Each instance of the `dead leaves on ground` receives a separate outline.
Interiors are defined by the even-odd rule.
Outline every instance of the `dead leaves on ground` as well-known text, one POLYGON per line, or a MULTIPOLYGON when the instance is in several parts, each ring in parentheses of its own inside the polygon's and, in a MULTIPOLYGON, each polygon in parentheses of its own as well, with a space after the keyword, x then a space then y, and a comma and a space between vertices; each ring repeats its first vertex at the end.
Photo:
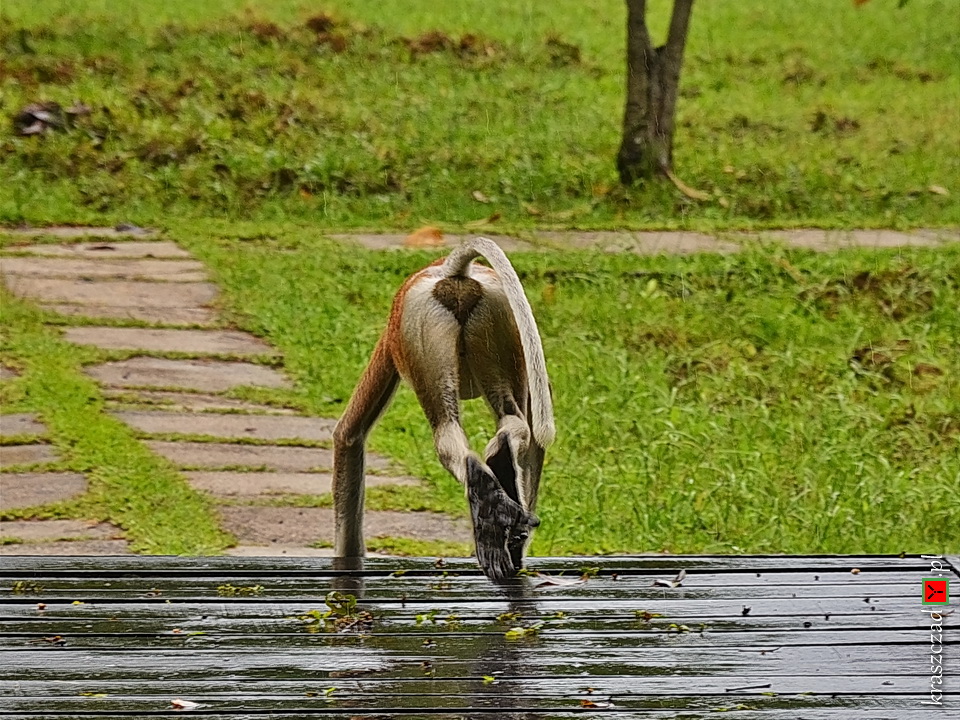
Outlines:
POLYGON ((414 248, 426 248, 439 247, 444 245, 444 234, 441 229, 433 226, 424 226, 414 231, 407 236, 404 241, 404 246, 414 248))

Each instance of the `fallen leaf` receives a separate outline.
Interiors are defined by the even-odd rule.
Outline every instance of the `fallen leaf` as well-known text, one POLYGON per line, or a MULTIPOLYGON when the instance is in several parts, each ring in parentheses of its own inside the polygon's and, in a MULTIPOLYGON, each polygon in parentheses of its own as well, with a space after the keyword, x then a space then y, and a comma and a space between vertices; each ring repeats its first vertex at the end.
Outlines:
POLYGON ((944 196, 948 196, 950 194, 948 190, 942 186, 936 185, 930 185, 928 188, 929 192, 940 195, 944 196))
POLYGON ((917 376, 929 375, 936 376, 940 376, 944 374, 943 370, 936 366, 928 363, 921 363, 916 364, 913 369, 913 374, 917 376))
POLYGON ((170 701, 171 706, 175 709, 180 710, 194 710, 200 707, 200 703, 177 698, 170 701))
POLYGON ((543 214, 543 211, 535 205, 528 203, 521 203, 524 210, 528 214, 532 216, 539 216, 543 214))
POLYGON ((488 204, 491 202, 491 198, 478 190, 474 190, 472 194, 473 199, 481 203, 488 204))
POLYGON ((684 579, 685 579, 686 573, 685 569, 682 569, 673 580, 659 579, 654 581, 653 586, 658 587, 664 587, 673 588, 681 586, 684 579))
POLYGON ((495 223, 501 218, 501 214, 497 212, 485 218, 465 223, 464 227, 471 228, 483 227, 495 223))
POLYGON ((404 241, 404 245, 408 247, 433 247, 442 246, 444 242, 443 232, 439 228, 431 226, 424 226, 409 234, 404 241))
POLYGON ((573 586, 585 583, 587 579, 586 575, 581 576, 574 578, 568 578, 557 576, 550 576, 541 573, 537 576, 544 579, 533 587, 537 588, 549 586, 553 586, 564 587, 573 586))
POLYGON ((606 709, 615 707, 613 703, 608 701, 604 702, 599 702, 587 699, 582 699, 580 702, 581 707, 591 709, 606 709))
POLYGON ((703 201, 710 199, 710 195, 702 191, 692 188, 684 183, 675 175, 669 170, 665 168, 665 173, 678 190, 686 196, 692 199, 703 201))

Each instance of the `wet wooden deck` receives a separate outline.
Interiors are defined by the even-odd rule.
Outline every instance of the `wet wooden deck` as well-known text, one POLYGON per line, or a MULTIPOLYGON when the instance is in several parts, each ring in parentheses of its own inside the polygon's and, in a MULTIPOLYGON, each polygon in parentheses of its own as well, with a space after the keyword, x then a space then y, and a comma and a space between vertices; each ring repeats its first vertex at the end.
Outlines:
MULTIPOLYGON (((332 570, 331 561, 316 559, 123 557, 0 557, 0 717, 121 718, 176 715, 173 699, 199 703, 192 714, 237 719, 319 716, 330 718, 568 718, 590 714, 647 720, 681 717, 907 720, 946 716, 960 706, 960 633, 953 615, 946 618, 944 636, 944 709, 923 706, 930 698, 930 622, 920 603, 921 579, 930 575, 930 561, 915 557, 647 557, 532 559, 531 569, 563 579, 558 585, 541 575, 522 578, 513 588, 497 588, 481 575, 472 561, 370 560, 362 573, 332 570), (332 589, 359 599, 355 609, 343 598, 328 619, 325 599, 332 589), (687 572, 680 585, 670 587, 681 569, 687 572)), ((943 562, 958 594, 957 558, 943 562)))

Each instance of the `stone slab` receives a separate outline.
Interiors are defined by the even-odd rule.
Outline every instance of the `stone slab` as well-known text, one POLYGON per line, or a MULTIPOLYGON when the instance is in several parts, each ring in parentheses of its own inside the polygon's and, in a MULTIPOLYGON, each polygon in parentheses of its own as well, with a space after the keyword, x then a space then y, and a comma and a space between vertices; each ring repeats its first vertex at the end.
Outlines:
MULTIPOLYGON (((328 473, 250 472, 225 471, 221 472, 201 471, 193 471, 185 473, 191 484, 196 488, 217 496, 229 498, 280 495, 323 495, 331 492, 332 476, 328 473)), ((365 478, 367 487, 373 487, 387 485, 416 485, 420 483, 415 478, 369 475, 365 478)))
POLYGON ((0 469, 16 465, 28 465, 58 461, 60 459, 52 446, 44 444, 29 444, 25 445, 14 445, 0 446, 0 469))
POLYGON ((0 556, 92 556, 96 555, 107 556, 132 554, 126 541, 122 540, 79 540, 77 541, 57 541, 4 545, 0 546, 0 556))
MULTIPOLYGON (((226 550, 225 555, 239 557, 317 557, 330 558, 336 556, 333 547, 316 548, 290 545, 273 544, 269 546, 255 545, 240 545, 226 550)), ((368 552, 367 557, 375 558, 380 557, 390 557, 381 553, 368 552)))
POLYGON ((56 304, 90 305, 100 307, 137 308, 195 308, 204 306, 216 297, 217 289, 214 284, 202 282, 165 283, 161 282, 114 281, 89 281, 74 279, 43 278, 13 275, 4 275, 4 281, 11 292, 18 296, 41 302, 56 304))
POLYGON ((86 373, 103 384, 118 387, 135 387, 178 388, 210 392, 220 392, 241 386, 254 386, 274 388, 288 388, 292 385, 282 374, 271 368, 250 363, 207 360, 173 360, 162 358, 136 357, 124 361, 110 362, 87 368, 86 373))
POLYGON ((0 364, 0 381, 3 381, 17 378, 21 374, 13 368, 0 364))
MULTIPOLYGON (((239 544, 269 546, 274 544, 287 545, 309 545, 318 541, 329 542, 333 540, 334 518, 333 509, 326 508, 264 507, 254 506, 222 506, 218 508, 223 528, 237 537, 239 544)), ((366 537, 402 537, 428 541, 472 542, 472 531, 468 520, 454 519, 438 513, 420 512, 370 511, 365 514, 366 537)))
MULTIPOLYGON (((215 443, 147 441, 147 446, 156 453, 166 458, 180 468, 196 468, 211 469, 245 467, 262 467, 273 471, 298 472, 332 469, 332 452, 326 449, 289 446, 257 445, 246 445, 227 443, 215 443)), ((372 460, 368 457, 368 467, 385 469, 388 462, 375 456, 372 460)))
POLYGON ((10 414, 0 415, 0 436, 37 435, 44 435, 47 431, 46 427, 38 420, 36 414, 30 413, 19 413, 17 414, 10 414))
POLYGON ((206 435, 223 438, 245 438, 267 440, 293 440, 328 441, 332 439, 332 432, 337 420, 325 418, 290 416, 199 413, 182 413, 159 411, 119 411, 111 414, 141 432, 152 434, 163 434, 172 433, 206 435))
POLYGON ((11 537, 20 539, 26 542, 37 542, 78 539, 89 540, 107 540, 116 538, 122 534, 119 528, 109 524, 74 520, 22 520, 0 522, 0 537, 11 537))
MULTIPOLYGON (((408 234, 382 233, 360 233, 358 234, 335 234, 328 236, 335 240, 356 243, 367 249, 376 250, 399 249, 406 249, 425 250, 421 247, 408 248, 405 243, 408 234)), ((455 247, 464 241, 481 235, 495 241, 505 252, 527 252, 541 250, 536 245, 518 238, 504 235, 490 235, 479 233, 471 235, 444 235, 442 245, 436 245, 437 249, 449 249, 455 247)))
POLYGON ((156 352, 173 352, 242 355, 271 355, 277 353, 271 346, 254 336, 244 332, 220 330, 188 330, 83 326, 64 329, 64 339, 76 344, 93 346, 106 349, 126 349, 156 352))
POLYGON ((887 230, 860 230, 846 231, 811 229, 800 229, 796 230, 772 231, 760 233, 759 238, 761 242, 765 239, 771 239, 794 247, 820 251, 829 251, 844 248, 882 248, 919 247, 937 247, 943 243, 937 238, 922 234, 910 233, 887 230))
POLYGON ((166 410, 199 412, 226 411, 233 411, 259 414, 288 415, 297 414, 294 409, 259 404, 212 394, 163 391, 154 391, 104 388, 104 396, 115 405, 128 406, 135 405, 158 406, 166 410))
MULTIPOLYGON (((126 258, 191 259, 191 255, 173 242, 165 241, 152 241, 146 242, 134 241, 112 242, 90 242, 63 244, 43 244, 23 246, 8 246, 7 250, 27 254, 43 256, 89 258, 126 258)), ((81 237, 100 234, 89 229, 72 228, 77 232, 65 236, 68 237, 81 237)), ((50 235, 50 230, 42 230, 32 231, 34 235, 50 235)))
POLYGON ((207 280, 207 274, 202 263, 192 260, 118 259, 95 259, 60 257, 5 257, 0 260, 0 271, 6 274, 54 278, 106 278, 120 280, 149 280, 173 282, 202 282, 207 280))
POLYGON ((535 237, 551 245, 579 249, 593 249, 605 252, 628 252, 640 255, 681 255, 697 253, 735 253, 741 248, 736 243, 725 241, 703 233, 680 231, 663 232, 647 231, 598 231, 596 232, 538 232, 535 237))
POLYGON ((135 320, 166 326, 176 325, 199 326, 204 327, 216 324, 217 316, 213 310, 206 308, 165 308, 143 307, 124 307, 97 305, 43 304, 42 308, 69 317, 80 317, 102 319, 135 320))
POLYGON ((0 510, 38 506, 70 499, 79 495, 87 490, 87 482, 83 475, 75 473, 0 473, 0 510))
POLYGON ((335 554, 333 548, 315 548, 293 545, 272 544, 268 546, 258 545, 240 545, 226 550, 225 555, 236 557, 313 557, 332 558, 335 554))

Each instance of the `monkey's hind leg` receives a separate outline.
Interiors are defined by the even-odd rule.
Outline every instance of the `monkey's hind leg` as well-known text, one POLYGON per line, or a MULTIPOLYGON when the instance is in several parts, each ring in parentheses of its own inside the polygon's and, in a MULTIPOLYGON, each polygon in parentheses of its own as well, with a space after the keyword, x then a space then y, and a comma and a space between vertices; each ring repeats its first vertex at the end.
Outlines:
POLYGON ((389 404, 401 379, 383 336, 376 347, 370 361, 334 431, 334 473, 332 490, 334 501, 335 529, 335 556, 339 558, 356 558, 365 556, 363 529, 365 470, 365 442, 371 428, 389 404))

